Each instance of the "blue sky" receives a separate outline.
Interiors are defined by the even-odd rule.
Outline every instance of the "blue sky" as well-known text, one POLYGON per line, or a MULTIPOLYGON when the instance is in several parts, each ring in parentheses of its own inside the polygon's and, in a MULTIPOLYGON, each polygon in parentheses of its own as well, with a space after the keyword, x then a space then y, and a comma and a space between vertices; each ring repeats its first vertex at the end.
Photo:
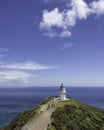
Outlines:
POLYGON ((104 86, 104 0, 95 0, 97 1, 89 0, 28 0, 0 0, 0 87, 7 86, 56 86, 63 82, 67 86, 104 86))

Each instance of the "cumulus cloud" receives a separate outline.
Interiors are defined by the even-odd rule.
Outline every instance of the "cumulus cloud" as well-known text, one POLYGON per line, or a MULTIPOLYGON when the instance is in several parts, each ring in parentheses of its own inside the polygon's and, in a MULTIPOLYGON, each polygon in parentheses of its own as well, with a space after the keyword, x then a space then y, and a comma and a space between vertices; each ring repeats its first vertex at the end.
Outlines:
POLYGON ((90 9, 87 4, 84 0, 72 0, 71 3, 71 5, 72 9, 70 10, 74 10, 76 16, 74 16, 78 19, 86 19, 90 12, 90 9))
POLYGON ((16 71, 18 70, 10 70, 12 71, 9 70, 5 71, 7 70, 4 71, 0 71, 0 83, 5 83, 6 85, 6 82, 13 82, 14 81, 18 83, 27 84, 29 79, 32 77, 34 77, 36 76, 23 71, 18 71, 20 70, 16 71))
POLYGON ((0 68, 5 69, 11 69, 24 70, 40 70, 53 69, 58 67, 53 66, 49 66, 36 63, 30 62, 26 62, 28 63, 12 63, 10 64, 0 63, 0 68))
MULTIPOLYGON (((70 29, 76 25, 77 21, 81 20, 85 20, 89 17, 88 16, 92 15, 101 16, 99 15, 104 15, 104 0, 102 0, 94 1, 88 4, 88 3, 83 0, 71 0, 71 1, 66 3, 66 9, 65 9, 62 11, 61 12, 59 8, 56 8, 50 11, 46 10, 43 11, 42 19, 40 23, 40 27, 41 29, 46 31, 46 32, 48 31, 49 32, 45 34, 47 34, 51 31, 50 35, 46 35, 48 36, 55 37, 60 37, 60 36, 62 33, 63 32, 70 32, 69 37, 71 36, 71 32, 70 29), (62 30, 58 32, 56 28, 61 29, 62 30), (56 29, 56 32, 51 30, 53 30, 53 27, 55 31, 55 27, 56 29), (54 32, 54 36, 53 34, 52 32, 54 32)), ((64 34, 66 33, 63 33, 64 34)))
POLYGON ((63 14, 59 12, 59 10, 60 9, 56 8, 55 9, 49 12, 48 10, 44 10, 43 13, 42 23, 41 21, 40 24, 40 28, 44 28, 48 29, 54 26, 61 27, 63 27, 63 14))
POLYGON ((96 14, 99 16, 100 15, 104 15, 104 0, 100 0, 98 1, 94 1, 91 3, 90 4, 91 9, 91 13, 96 14))

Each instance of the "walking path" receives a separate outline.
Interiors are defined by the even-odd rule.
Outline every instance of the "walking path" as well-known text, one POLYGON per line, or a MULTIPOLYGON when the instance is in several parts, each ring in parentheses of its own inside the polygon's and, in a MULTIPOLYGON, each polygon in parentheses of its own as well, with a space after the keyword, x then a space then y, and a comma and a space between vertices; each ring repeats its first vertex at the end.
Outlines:
POLYGON ((36 122, 30 129, 31 130, 46 130, 47 127, 50 122, 50 117, 52 113, 52 111, 50 110, 46 110, 46 111, 42 113, 36 122))
POLYGON ((52 113, 55 109, 55 108, 57 101, 53 101, 48 107, 48 109, 41 113, 36 120, 34 120, 30 126, 29 125, 27 129, 27 127, 22 129, 23 130, 46 130, 48 125, 49 123, 50 125, 51 119, 50 118, 52 113))

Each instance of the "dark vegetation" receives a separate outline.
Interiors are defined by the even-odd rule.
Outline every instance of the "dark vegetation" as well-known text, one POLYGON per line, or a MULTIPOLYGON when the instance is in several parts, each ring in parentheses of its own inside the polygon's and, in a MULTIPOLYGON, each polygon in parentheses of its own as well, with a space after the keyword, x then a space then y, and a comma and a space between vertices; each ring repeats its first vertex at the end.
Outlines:
POLYGON ((51 126, 50 124, 47 130, 104 130, 104 111, 100 110, 90 106, 88 106, 84 104, 79 103, 73 100, 69 101, 64 102, 66 103, 59 102, 58 106, 56 110, 56 111, 53 112, 52 117, 52 121, 51 126))

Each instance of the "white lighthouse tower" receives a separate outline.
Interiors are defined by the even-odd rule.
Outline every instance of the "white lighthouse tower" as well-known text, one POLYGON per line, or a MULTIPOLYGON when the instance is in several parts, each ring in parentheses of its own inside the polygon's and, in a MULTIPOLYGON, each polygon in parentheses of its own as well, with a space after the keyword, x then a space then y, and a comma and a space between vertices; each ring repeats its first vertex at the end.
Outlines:
POLYGON ((62 83, 60 87, 60 92, 59 90, 60 97, 59 95, 60 100, 66 100, 66 91, 64 86, 63 83, 62 83))

